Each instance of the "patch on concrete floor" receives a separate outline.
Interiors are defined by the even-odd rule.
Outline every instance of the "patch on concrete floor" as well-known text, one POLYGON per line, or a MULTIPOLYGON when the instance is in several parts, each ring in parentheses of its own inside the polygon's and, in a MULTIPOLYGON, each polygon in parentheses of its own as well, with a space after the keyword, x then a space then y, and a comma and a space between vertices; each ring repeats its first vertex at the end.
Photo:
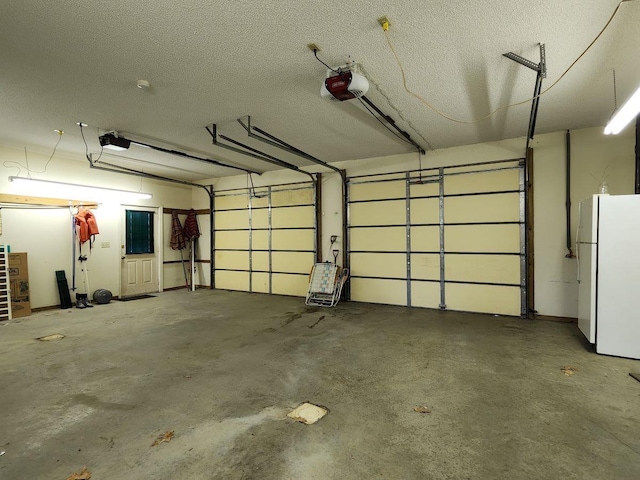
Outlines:
POLYGON ((61 334, 53 334, 45 336, 41 337, 38 337, 37 340, 42 341, 49 341, 60 340, 64 338, 65 338, 65 336, 61 334))
POLYGON ((640 373, 634 373, 633 372, 629 373, 629 377, 630 376, 636 380, 640 382, 640 373))
POLYGON ((322 418, 328 413, 328 409, 306 402, 305 402, 292 411, 287 416, 298 422, 303 423, 309 425, 315 423, 322 418))
POLYGON ((413 410, 418 413, 425 414, 429 414, 431 413, 431 409, 429 407, 423 406, 415 406, 413 410))
POLYGON ((578 371, 578 368, 570 366, 564 366, 560 369, 566 376, 570 376, 576 374, 574 373, 578 371))
POLYGON ((175 436, 173 431, 167 431, 162 434, 160 434, 151 446, 157 446, 165 442, 170 442, 173 437, 175 436))
POLYGON ((92 475, 85 465, 79 473, 74 473, 67 478, 67 480, 90 480, 92 475))

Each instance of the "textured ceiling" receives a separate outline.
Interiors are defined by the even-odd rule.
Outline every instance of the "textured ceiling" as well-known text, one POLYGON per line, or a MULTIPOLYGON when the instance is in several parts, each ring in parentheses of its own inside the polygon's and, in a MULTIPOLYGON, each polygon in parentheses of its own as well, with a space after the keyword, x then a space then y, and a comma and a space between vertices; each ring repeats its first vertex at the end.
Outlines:
MULTIPOLYGON (((427 150, 526 135, 530 104, 504 110, 485 121, 471 125, 454 123, 437 115, 403 90, 401 75, 376 18, 386 14, 391 20, 389 35, 406 70, 408 85, 446 114, 468 120, 481 117, 502 104, 528 99, 532 95, 536 73, 501 56, 509 50, 538 62, 538 42, 546 43, 548 75, 542 87, 551 85, 600 31, 618 4, 618 0, 508 1, 398 0, 394 2, 355 0, 184 1, 153 0, 94 2, 83 0, 2 0, 0 10, 0 143, 50 152, 57 139, 54 129, 65 130, 58 151, 75 154, 85 151, 76 121, 87 122, 85 131, 91 152, 99 152, 98 131, 118 130, 131 137, 263 171, 278 167, 215 147, 204 127, 216 122, 219 132, 301 166, 311 164, 249 139, 235 120, 250 114, 254 124, 326 162, 407 153, 413 149, 392 136, 356 102, 330 102, 318 95, 326 70, 305 46, 312 41, 321 47, 320 57, 333 66, 344 64, 349 58, 361 63, 373 83, 369 97, 427 150), (136 88, 136 79, 146 79, 153 85, 147 92, 136 88)), ((613 110, 612 68, 616 70, 618 98, 621 103, 639 85, 640 0, 625 2, 604 35, 562 81, 541 98, 537 133, 604 125, 613 110)), ((139 161, 104 155, 104 161, 191 180, 240 172, 133 147, 122 155, 139 161), (170 165, 177 168, 154 168, 154 164, 170 165)))

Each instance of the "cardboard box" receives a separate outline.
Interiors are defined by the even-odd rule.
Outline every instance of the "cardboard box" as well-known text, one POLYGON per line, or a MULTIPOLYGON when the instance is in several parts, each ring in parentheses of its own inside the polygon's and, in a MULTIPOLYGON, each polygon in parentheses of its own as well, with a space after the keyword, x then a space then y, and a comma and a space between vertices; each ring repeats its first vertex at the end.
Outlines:
POLYGON ((28 270, 27 253, 9 253, 9 276, 11 287, 11 299, 12 317, 15 318, 27 316, 31 314, 28 270))

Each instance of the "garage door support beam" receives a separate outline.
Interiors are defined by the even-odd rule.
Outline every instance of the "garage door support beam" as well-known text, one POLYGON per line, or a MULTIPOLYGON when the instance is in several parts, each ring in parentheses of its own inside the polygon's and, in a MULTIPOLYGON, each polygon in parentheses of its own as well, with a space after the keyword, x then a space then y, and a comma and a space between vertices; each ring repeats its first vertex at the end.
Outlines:
POLYGON ((299 156, 319 165, 323 166, 343 175, 344 171, 337 168, 291 145, 262 129, 251 125, 251 117, 247 115, 247 125, 240 119, 237 120, 240 125, 247 131, 249 137, 257 140, 295 155, 299 156), (256 131, 259 135, 252 133, 256 131))
POLYGON ((216 160, 204 158, 185 153, 180 151, 168 149, 145 143, 135 140, 130 140, 131 143, 165 153, 172 155, 179 156, 214 165, 226 168, 234 169, 250 173, 261 174, 259 172, 242 167, 224 163, 216 160))
POLYGON ((444 168, 440 167, 439 170, 439 243, 440 249, 439 253, 440 257, 440 301, 439 308, 442 310, 446 310, 445 282, 445 247, 444 198, 444 168))
POLYGON ((223 135, 217 135, 217 124, 212 124, 212 128, 204 127, 211 136, 213 144, 222 148, 269 163, 291 170, 310 176, 314 182, 316 180, 311 173, 302 170, 297 166, 277 158, 259 150, 249 146, 223 135), (220 142, 218 137, 235 145, 242 148, 234 147, 220 142))
POLYGON ((519 64, 537 72, 536 80, 532 102, 527 136, 526 149, 527 152, 534 137, 538 111, 540 94, 541 94, 542 80, 547 77, 547 72, 545 48, 545 44, 539 44, 540 54, 540 62, 536 63, 512 52, 505 53, 503 56, 512 60, 519 64))

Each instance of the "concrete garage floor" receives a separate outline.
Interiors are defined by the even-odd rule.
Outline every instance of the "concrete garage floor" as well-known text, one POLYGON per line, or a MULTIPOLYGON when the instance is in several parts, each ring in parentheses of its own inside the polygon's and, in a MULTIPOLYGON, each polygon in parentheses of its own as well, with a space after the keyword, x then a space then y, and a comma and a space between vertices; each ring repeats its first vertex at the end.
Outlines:
POLYGON ((640 371, 640 362, 600 356, 586 350, 575 325, 480 315, 346 303, 331 309, 305 308, 302 299, 233 292, 201 290, 168 292, 149 299, 98 306, 90 310, 47 311, 0 325, 0 452, 0 479, 65 479, 86 465, 95 479, 407 479, 640 478, 640 384, 627 375, 632 370, 640 371), (285 414, 305 400, 329 407, 330 413, 314 425, 304 425, 287 418, 285 414), (176 435, 170 442, 151 447, 156 436, 171 429, 176 435), (67 335, 62 341, 40 342, 34 338, 55 333, 67 335), (423 405, 433 409, 431 414, 415 413, 412 408, 423 405), (559 369, 566 365, 579 369, 569 377, 559 369))

